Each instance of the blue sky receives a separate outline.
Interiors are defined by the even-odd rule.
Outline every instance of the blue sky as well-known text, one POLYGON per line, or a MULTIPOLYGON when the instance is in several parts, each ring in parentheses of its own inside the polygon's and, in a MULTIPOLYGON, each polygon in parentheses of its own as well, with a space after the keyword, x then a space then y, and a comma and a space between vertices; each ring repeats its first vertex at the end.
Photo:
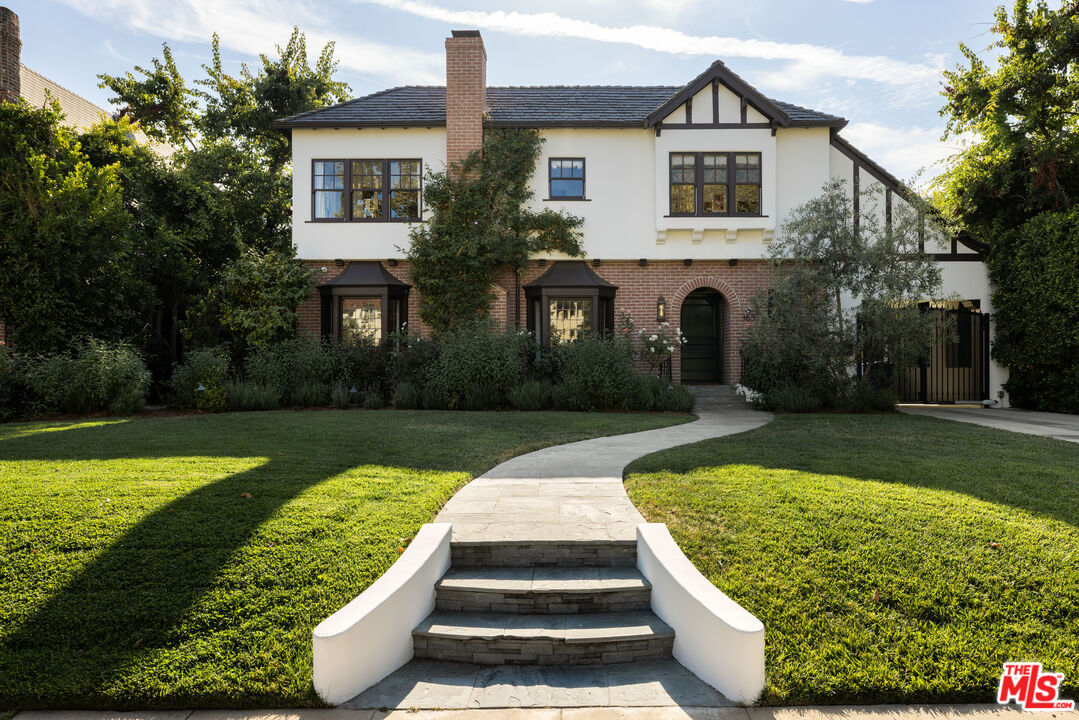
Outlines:
POLYGON ((994 0, 553 0, 542 3, 484 0, 156 0, 18 0, 7 5, 20 15, 24 63, 68 88, 107 108, 109 93, 97 87, 97 73, 117 74, 160 54, 161 42, 169 43, 187 77, 196 77, 209 57, 209 34, 219 32, 225 61, 234 68, 286 41, 294 24, 306 33, 312 57, 326 41, 335 41, 340 76, 357 96, 401 84, 443 84, 443 40, 453 28, 479 28, 488 51, 488 83, 494 85, 593 84, 684 84, 718 58, 768 96, 843 116, 851 122, 842 134, 899 177, 910 179, 919 168, 926 168, 922 183, 941 169, 935 162, 955 150, 955 142, 941 143, 944 122, 939 116, 941 71, 958 63, 960 41, 988 58, 994 0))

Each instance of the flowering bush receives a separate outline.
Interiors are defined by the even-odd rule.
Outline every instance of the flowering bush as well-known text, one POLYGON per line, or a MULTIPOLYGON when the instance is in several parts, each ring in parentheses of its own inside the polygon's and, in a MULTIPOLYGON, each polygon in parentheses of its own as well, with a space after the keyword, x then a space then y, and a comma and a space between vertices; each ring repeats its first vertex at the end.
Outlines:
POLYGON ((669 322, 662 322, 656 330, 650 333, 646 329, 641 329, 638 334, 640 343, 639 356, 648 363, 653 372, 668 357, 687 341, 679 327, 672 328, 669 322))

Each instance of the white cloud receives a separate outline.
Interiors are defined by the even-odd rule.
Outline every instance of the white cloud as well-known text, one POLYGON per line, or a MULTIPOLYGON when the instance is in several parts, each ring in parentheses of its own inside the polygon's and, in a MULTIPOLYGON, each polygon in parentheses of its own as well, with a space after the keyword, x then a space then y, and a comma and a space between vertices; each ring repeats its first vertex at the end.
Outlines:
POLYGON ((171 41, 207 43, 212 33, 217 32, 223 48, 250 55, 269 52, 274 44, 285 44, 296 24, 306 31, 309 53, 317 53, 325 43, 336 40, 335 55, 342 67, 395 84, 431 84, 444 82, 444 59, 442 53, 421 52, 340 34, 336 29, 327 27, 325 18, 311 11, 301 0, 218 0, 214 2, 195 0, 172 0, 166 3, 155 0, 61 0, 84 15, 171 41))
POLYGON ((611 43, 623 43, 665 53, 729 58, 734 57, 782 61, 786 63, 782 70, 769 74, 766 79, 777 88, 817 81, 825 77, 841 78, 854 81, 869 81, 889 86, 905 95, 923 95, 933 91, 941 75, 940 56, 933 56, 921 63, 911 63, 879 55, 871 56, 848 55, 837 49, 804 43, 782 43, 763 40, 716 36, 697 36, 666 28, 644 25, 613 27, 567 17, 551 12, 529 13, 513 11, 481 11, 448 9, 417 0, 357 0, 393 9, 437 21, 519 35, 538 37, 571 37, 611 43))
POLYGON ((951 137, 946 141, 941 141, 944 131, 943 126, 933 127, 904 126, 890 127, 875 123, 853 123, 842 130, 841 135, 879 164, 901 180, 910 180, 920 171, 924 171, 916 183, 920 188, 945 170, 943 161, 960 150, 967 139, 962 137, 951 137))

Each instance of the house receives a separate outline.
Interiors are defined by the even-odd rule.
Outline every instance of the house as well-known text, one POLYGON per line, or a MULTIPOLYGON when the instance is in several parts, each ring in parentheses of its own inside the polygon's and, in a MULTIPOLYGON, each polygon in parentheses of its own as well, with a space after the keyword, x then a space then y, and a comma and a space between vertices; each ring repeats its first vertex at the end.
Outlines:
MULTIPOLYGON (((300 258, 317 272, 319 288, 301 308, 301 330, 335 338, 383 334, 418 320, 416 292, 410 292, 408 263, 402 257, 411 224, 424 221, 423 173, 453 165, 480 147, 485 128, 537 128, 545 140, 532 185, 535 207, 564 210, 583 218, 584 262, 552 254, 535 257, 521 277, 509 270, 497 279, 491 315, 511 326, 528 327, 545 343, 558 342, 582 331, 612 328, 617 310, 629 311, 639 327, 654 327, 663 319, 682 327, 689 341, 672 359, 674 381, 732 383, 741 379, 740 343, 755 295, 766 288, 774 271, 764 258, 779 226, 791 209, 818 195, 829 177, 845 178, 857 201, 859 188, 879 190, 880 208, 859 208, 889 222, 894 208, 912 196, 908 188, 841 137, 846 119, 765 97, 718 60, 685 86, 487 87, 485 46, 478 31, 454 31, 446 41, 446 87, 399 87, 281 120, 279 126, 291 132, 294 164, 293 237, 300 258)), ((928 236, 923 246, 942 263, 946 295, 957 298, 938 310, 960 316, 959 338, 944 338, 926 367, 899 370, 902 399, 940 401, 995 399, 1007 373, 988 358, 990 291, 979 245, 971 240, 928 236)))

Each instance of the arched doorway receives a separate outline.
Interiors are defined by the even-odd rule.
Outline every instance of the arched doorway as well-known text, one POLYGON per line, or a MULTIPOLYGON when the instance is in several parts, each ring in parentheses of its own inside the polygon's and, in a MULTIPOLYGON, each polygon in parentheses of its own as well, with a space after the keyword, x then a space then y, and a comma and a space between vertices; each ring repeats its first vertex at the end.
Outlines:
POLYGON ((724 298, 716 289, 702 288, 689 293, 683 301, 681 307, 681 328, 686 340, 681 352, 682 381, 690 383, 697 382, 722 382, 723 376, 722 347, 724 298))

